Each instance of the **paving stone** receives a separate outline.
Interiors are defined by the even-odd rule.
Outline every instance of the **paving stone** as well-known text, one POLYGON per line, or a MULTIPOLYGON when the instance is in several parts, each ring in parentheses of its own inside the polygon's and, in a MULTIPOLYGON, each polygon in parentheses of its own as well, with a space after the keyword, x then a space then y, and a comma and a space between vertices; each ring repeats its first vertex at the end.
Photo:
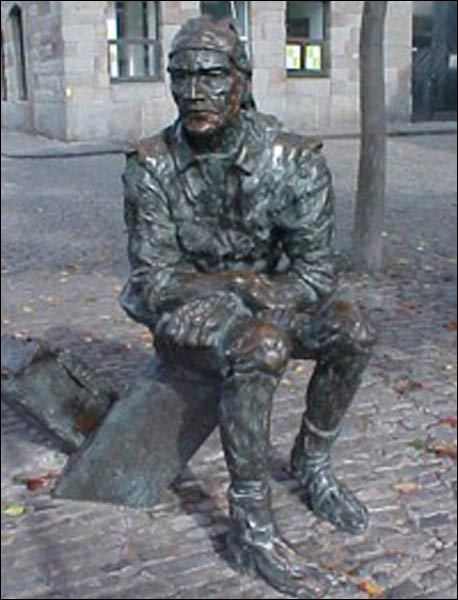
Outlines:
POLYGON ((422 592, 421 588, 411 580, 407 580, 401 584, 389 590, 384 596, 387 600, 402 599, 410 599, 415 598, 418 594, 422 592))

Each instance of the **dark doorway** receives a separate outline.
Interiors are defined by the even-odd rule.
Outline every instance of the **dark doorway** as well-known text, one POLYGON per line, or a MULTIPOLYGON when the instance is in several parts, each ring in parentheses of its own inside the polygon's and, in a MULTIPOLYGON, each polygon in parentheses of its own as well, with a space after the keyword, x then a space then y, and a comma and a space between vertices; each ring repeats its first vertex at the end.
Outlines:
POLYGON ((445 120, 456 119, 457 113, 457 1, 440 1, 436 0, 431 2, 425 1, 414 2, 414 37, 413 44, 414 48, 413 69, 413 117, 415 121, 428 120, 445 120))

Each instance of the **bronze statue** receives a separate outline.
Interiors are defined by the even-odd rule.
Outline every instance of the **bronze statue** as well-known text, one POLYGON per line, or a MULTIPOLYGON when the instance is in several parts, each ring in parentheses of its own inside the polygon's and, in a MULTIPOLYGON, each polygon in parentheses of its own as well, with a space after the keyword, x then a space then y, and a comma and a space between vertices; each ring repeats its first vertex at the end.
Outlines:
POLYGON ((221 436, 231 480, 229 495, 231 526, 228 544, 233 561, 242 569, 252 567, 272 585, 285 592, 313 596, 323 594, 323 581, 279 535, 272 513, 268 458, 272 399, 290 358, 316 360, 316 368, 306 395, 306 409, 291 456, 292 472, 302 485, 308 505, 318 515, 348 532, 362 532, 368 524, 367 510, 333 474, 330 464, 330 450, 339 433, 342 420, 352 401, 370 356, 374 338, 357 307, 337 299, 337 278, 332 247, 335 219, 331 177, 319 143, 284 131, 276 119, 256 111, 251 89, 252 68, 243 44, 230 22, 217 23, 204 18, 188 21, 177 34, 169 58, 171 89, 180 114, 176 122, 160 134, 141 142, 129 156, 125 175, 125 218, 128 230, 131 276, 121 296, 122 306, 134 319, 148 326, 154 334, 156 350, 166 363, 178 364, 223 381, 219 413, 221 436))

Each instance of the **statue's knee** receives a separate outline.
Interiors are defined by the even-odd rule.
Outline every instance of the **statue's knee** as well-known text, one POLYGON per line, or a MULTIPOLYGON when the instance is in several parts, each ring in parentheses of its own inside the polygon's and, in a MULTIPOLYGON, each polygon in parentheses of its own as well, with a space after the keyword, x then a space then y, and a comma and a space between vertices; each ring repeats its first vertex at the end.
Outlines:
POLYGON ((355 353, 362 354, 366 354, 370 355, 376 342, 376 336, 374 328, 371 325, 365 318, 361 318, 355 321, 348 335, 348 341, 355 353))
POLYGON ((227 347, 227 357, 233 369, 242 372, 259 370, 272 375, 280 375, 287 366, 291 353, 291 343, 288 336, 274 326, 259 320, 253 319, 237 327, 231 334, 227 347))
POLYGON ((376 335, 375 330, 368 320, 363 314, 360 308, 355 304, 344 302, 339 302, 334 307, 334 311, 338 316, 340 323, 340 328, 343 334, 344 342, 346 346, 350 346, 356 353, 371 353, 372 349, 376 342, 376 335))

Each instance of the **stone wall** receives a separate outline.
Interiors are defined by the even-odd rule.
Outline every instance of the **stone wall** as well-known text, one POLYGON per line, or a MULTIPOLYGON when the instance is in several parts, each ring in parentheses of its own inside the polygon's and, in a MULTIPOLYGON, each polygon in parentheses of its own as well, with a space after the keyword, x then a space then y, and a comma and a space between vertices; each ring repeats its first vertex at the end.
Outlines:
MULTIPOLYGON (((187 18, 199 15, 200 1, 160 1, 162 54, 161 72, 158 81, 140 82, 112 82, 109 77, 107 43, 107 19, 110 3, 106 1, 74 1, 2 2, 2 28, 5 44, 6 71, 8 82, 8 100, 2 103, 2 126, 26 129, 68 140, 84 140, 105 139, 131 141, 160 129, 175 116, 175 108, 167 86, 166 59, 172 37, 187 18), (8 15, 15 4, 23 8, 26 37, 28 101, 17 100, 12 37, 8 15)), ((288 127, 301 131, 312 131, 328 129, 357 129, 359 118, 359 37, 362 1, 330 2, 331 69, 326 77, 288 76, 285 67, 286 26, 285 22, 286 0, 250 1, 251 47, 254 66, 254 91, 260 110, 277 115, 288 127)), ((406 121, 411 117, 412 1, 391 2, 387 23, 387 101, 390 120, 406 121)))
POLYGON ((173 36, 186 19, 199 14, 199 1, 174 1, 160 2, 161 35, 163 46, 160 81, 150 82, 110 82, 107 52, 107 21, 108 1, 74 1, 62 3, 62 29, 65 46, 65 89, 67 100, 67 139, 78 140, 108 139, 128 141, 150 134, 166 125, 174 117, 175 111, 172 99, 168 90, 165 59, 173 36))
POLYGON ((64 90, 62 85, 64 72, 63 59, 63 42, 61 32, 61 3, 56 1, 10 2, 1 1, 1 22, 4 47, 7 100, 2 101, 1 113, 2 127, 32 131, 52 137, 65 137, 66 126, 65 101, 64 90), (11 11, 16 7, 21 8, 23 22, 26 78, 27 86, 27 99, 20 99, 17 66, 17 48, 14 44, 11 11))
MULTIPOLYGON (((327 77, 315 77, 287 74, 284 67, 284 42, 286 35, 284 29, 286 1, 271 2, 252 2, 252 30, 255 71, 255 91, 260 107, 279 115, 288 127, 303 131, 325 130, 329 128, 347 130, 357 129, 359 122, 359 40, 363 1, 331 1, 330 21, 331 66, 327 77)), ((389 120, 394 121, 409 121, 411 106, 412 1, 398 1, 389 3, 386 31, 387 103, 389 120)))

